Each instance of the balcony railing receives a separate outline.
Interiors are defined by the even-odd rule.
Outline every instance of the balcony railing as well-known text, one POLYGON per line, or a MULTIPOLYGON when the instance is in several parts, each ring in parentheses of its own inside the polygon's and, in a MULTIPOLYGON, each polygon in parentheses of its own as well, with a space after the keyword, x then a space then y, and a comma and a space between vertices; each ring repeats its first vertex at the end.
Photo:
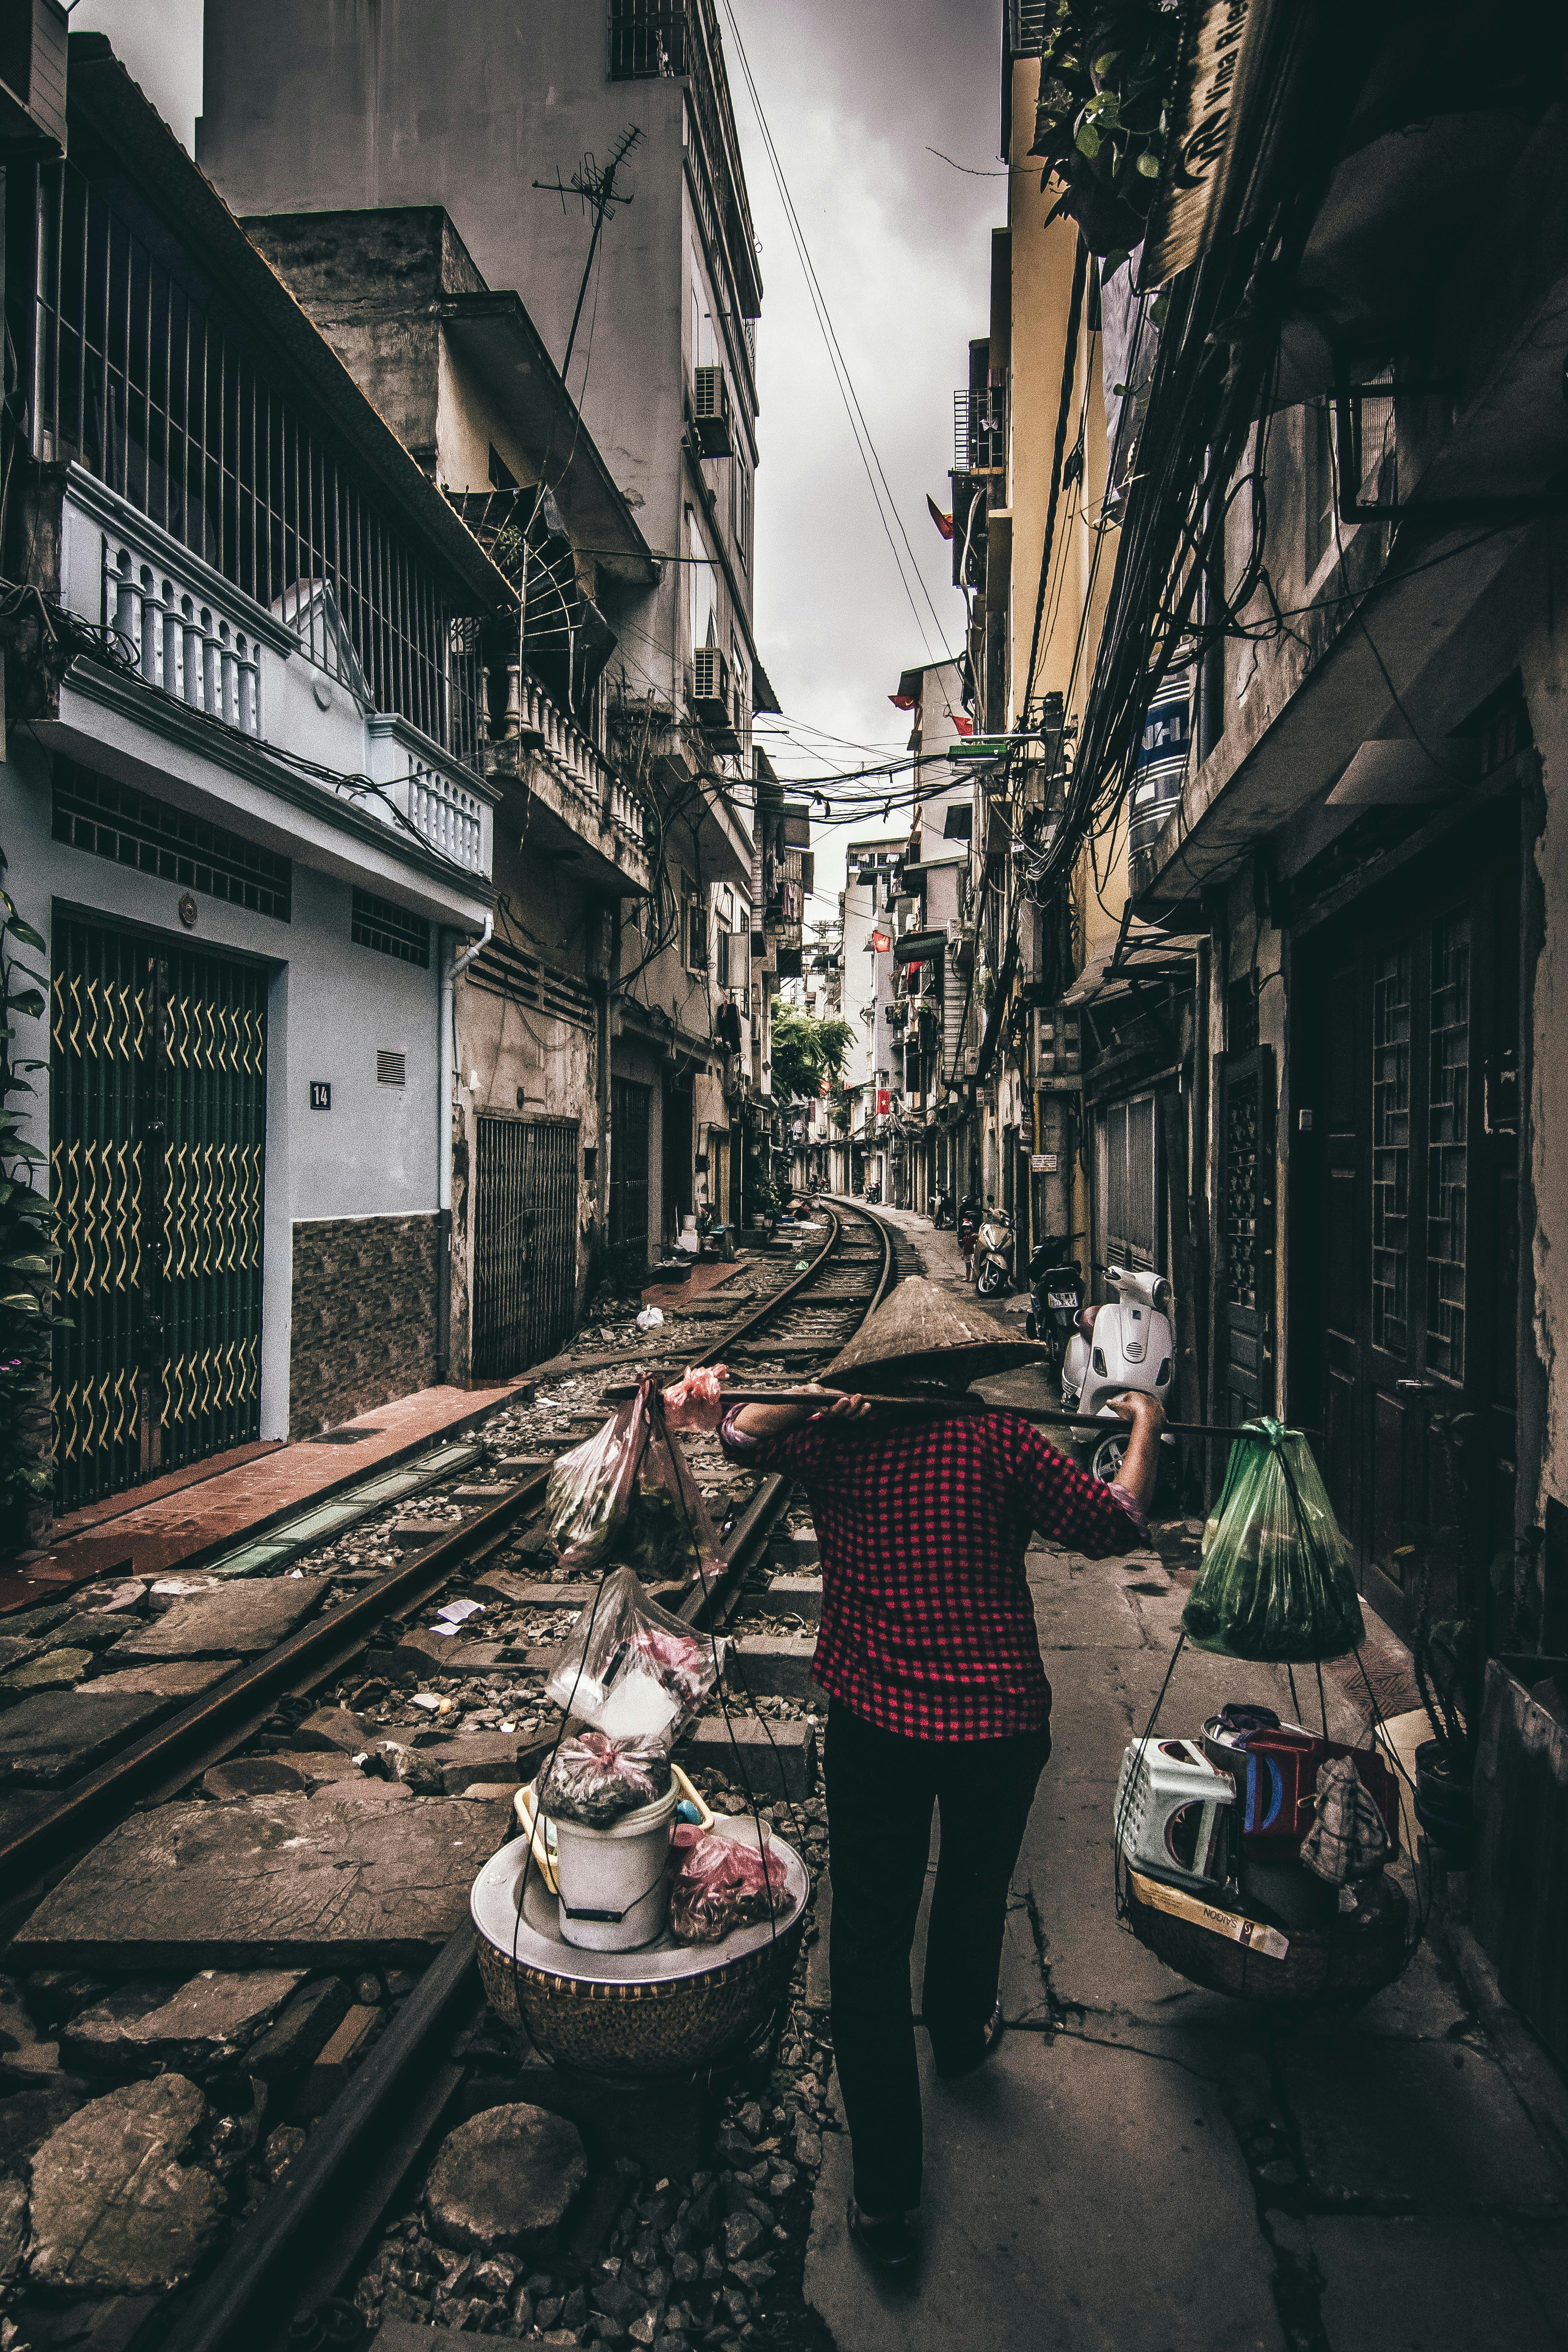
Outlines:
POLYGON ((542 755, 563 784, 597 812, 602 821, 626 832, 640 845, 645 837, 641 803, 603 756, 591 736, 561 710, 545 688, 525 669, 514 663, 509 669, 508 707, 500 732, 501 740, 515 740, 542 755))
POLYGON ((105 531, 103 538, 104 621, 133 658, 142 679, 189 706, 258 739, 262 731, 259 647, 255 635, 197 587, 121 535, 105 531))
POLYGON ((1006 462, 1006 394, 1004 386, 959 389, 954 394, 954 464, 957 473, 1005 473, 1006 462))
MULTIPOLYGON (((378 802, 389 823, 406 822, 432 849, 465 871, 488 877, 491 869, 493 793, 477 786, 471 776, 404 720, 379 714, 370 720, 371 774, 385 796, 378 802)), ((377 801, 367 803, 374 814, 377 801)))

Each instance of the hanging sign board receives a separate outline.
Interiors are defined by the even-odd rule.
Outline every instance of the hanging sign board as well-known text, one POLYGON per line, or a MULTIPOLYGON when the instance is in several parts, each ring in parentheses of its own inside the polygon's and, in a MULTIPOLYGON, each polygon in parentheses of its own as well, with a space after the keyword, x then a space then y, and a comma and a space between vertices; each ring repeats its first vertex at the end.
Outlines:
POLYGON ((1055 1153, 1031 1153, 1030 1158, 1030 1169, 1032 1174, 1053 1174, 1058 1171, 1058 1155, 1055 1153))
POLYGON ((1242 222, 1250 192, 1247 184, 1257 141, 1252 133, 1278 96, 1279 67, 1274 35, 1289 15, 1281 0, 1202 0, 1187 8, 1162 180, 1151 212, 1138 278, 1140 293, 1164 284, 1242 222))

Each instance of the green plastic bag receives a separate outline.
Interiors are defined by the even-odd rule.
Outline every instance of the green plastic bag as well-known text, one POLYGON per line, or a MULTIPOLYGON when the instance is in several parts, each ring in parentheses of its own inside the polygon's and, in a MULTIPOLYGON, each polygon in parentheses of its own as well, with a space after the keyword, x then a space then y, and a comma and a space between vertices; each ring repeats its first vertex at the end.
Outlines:
POLYGON ((1240 1436, 1234 1444, 1218 1502, 1205 1529, 1202 1569, 1182 1616, 1186 1637, 1199 1648, 1255 1662, 1294 1664, 1338 1657, 1360 1645, 1365 1630, 1344 1541, 1315 1462, 1302 1433, 1268 1418, 1244 1424, 1267 1434, 1268 1444, 1240 1436))

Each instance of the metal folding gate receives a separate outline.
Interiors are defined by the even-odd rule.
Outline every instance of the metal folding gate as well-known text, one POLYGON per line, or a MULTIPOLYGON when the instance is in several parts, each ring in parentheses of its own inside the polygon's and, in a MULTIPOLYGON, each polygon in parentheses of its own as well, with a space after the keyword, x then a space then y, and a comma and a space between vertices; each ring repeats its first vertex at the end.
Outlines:
POLYGON ((486 1114, 477 1120, 474 1248, 472 1280, 472 1365, 475 1377, 504 1376, 524 1369, 553 1351, 573 1329, 576 1300, 580 1126, 576 1121, 511 1118, 486 1114))
POLYGON ((58 1214, 61 1307, 72 1324, 57 1339, 54 1398, 58 1506, 67 1510, 259 1435, 267 977, 258 968, 63 917, 54 923, 50 1095, 52 1194, 58 1214))

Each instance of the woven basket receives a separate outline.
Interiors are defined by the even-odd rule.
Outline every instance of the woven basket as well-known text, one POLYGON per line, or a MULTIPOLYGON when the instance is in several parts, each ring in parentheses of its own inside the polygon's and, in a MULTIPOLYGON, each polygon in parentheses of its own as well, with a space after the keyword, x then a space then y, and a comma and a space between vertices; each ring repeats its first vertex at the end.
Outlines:
POLYGON ((783 1839, 773 1838, 771 1851, 784 1864, 785 1890, 775 1932, 763 1921, 739 1929, 713 1948, 676 1946, 668 1937, 647 1952, 601 1954, 576 1951, 559 1937, 556 1908, 534 1874, 521 1924, 515 1908, 525 1842, 512 1841, 490 1859, 476 1881, 471 1900, 481 1977, 490 2006, 551 2061, 612 2079, 634 2083, 688 2075, 737 2056, 754 2043, 785 2000, 805 1931, 810 1881, 803 1861, 783 1839))
POLYGON ((1139 1940, 1167 1966, 1196 1984, 1242 2000, 1282 2006, 1352 2009, 1400 1977, 1411 1954, 1407 1900, 1402 1891, 1384 1877, 1363 1890, 1356 1912, 1342 1914, 1325 1928, 1291 1931, 1286 1957, 1277 1959, 1142 1902, 1131 1883, 1126 1887, 1129 1923, 1139 1940))
POLYGON ((481 1977, 490 2006, 510 2023, 521 2026, 543 2056, 556 2063, 627 2082, 689 2074, 735 2055, 754 2041, 786 1994, 805 1927, 804 1914, 768 1945, 703 1974, 646 1983, 605 1983, 542 1971, 513 1960, 481 1937, 478 1948, 481 1977))

